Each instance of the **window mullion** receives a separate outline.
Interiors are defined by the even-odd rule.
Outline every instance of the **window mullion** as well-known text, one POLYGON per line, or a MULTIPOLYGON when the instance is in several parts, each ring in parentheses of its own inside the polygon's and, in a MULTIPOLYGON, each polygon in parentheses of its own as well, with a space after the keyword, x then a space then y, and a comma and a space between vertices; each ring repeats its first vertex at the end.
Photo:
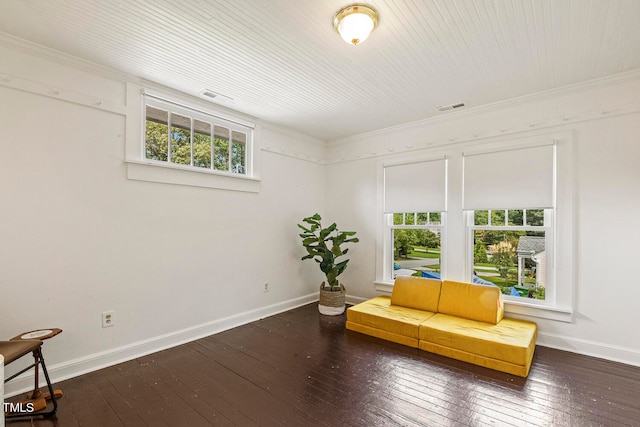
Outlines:
POLYGON ((215 144, 214 137, 214 125, 213 123, 209 123, 210 127, 210 166, 211 170, 214 170, 214 148, 215 144))
POLYGON ((229 160, 228 171, 233 174, 233 154, 232 156, 233 148, 233 131, 230 127, 229 130, 229 139, 228 148, 229 160))
POLYGON ((195 128, 194 123, 194 118, 190 116, 190 166, 194 166, 194 132, 195 128))
POLYGON ((167 128, 168 136, 167 141, 168 145, 167 150, 167 162, 170 163, 172 162, 172 134, 171 130, 172 126, 172 112, 168 110, 168 121, 167 128))

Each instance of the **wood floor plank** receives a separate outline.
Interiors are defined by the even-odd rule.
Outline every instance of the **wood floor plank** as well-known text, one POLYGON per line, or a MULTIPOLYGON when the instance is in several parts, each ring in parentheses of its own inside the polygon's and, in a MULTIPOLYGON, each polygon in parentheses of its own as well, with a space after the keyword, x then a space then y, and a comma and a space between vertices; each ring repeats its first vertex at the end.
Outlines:
POLYGON ((345 316, 320 316, 314 303, 189 343, 55 384, 64 391, 56 418, 8 421, 7 427, 121 427, 283 426, 528 426, 640 426, 640 368, 544 347, 537 346, 529 378, 521 378, 345 330, 345 316))

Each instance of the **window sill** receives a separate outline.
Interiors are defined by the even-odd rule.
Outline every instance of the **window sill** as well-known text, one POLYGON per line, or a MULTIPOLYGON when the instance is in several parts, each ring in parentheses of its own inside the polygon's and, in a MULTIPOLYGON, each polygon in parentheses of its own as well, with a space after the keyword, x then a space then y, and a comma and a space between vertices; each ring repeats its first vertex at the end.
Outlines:
MULTIPOLYGON (((570 308, 547 306, 525 302, 509 300, 504 300, 505 310, 505 314, 511 314, 519 316, 527 316, 540 318, 569 323, 571 323, 573 319, 573 310, 570 308)), ((390 294, 393 290, 393 283, 381 281, 375 281, 374 284, 376 291, 390 294)))
POLYGON ((220 189, 235 191, 258 193, 260 190, 260 179, 241 175, 236 175, 205 170, 200 170, 184 167, 179 165, 161 164, 152 162, 125 160, 127 168, 127 178, 133 180, 200 187, 220 189))
POLYGON ((540 318, 570 323, 573 321, 573 309, 566 307, 562 307, 548 306, 518 301, 504 300, 505 310, 505 314, 511 314, 535 317, 540 318))
POLYGON ((393 289, 393 283, 386 282, 382 281, 375 281, 374 284, 376 291, 387 293, 392 293, 393 289))

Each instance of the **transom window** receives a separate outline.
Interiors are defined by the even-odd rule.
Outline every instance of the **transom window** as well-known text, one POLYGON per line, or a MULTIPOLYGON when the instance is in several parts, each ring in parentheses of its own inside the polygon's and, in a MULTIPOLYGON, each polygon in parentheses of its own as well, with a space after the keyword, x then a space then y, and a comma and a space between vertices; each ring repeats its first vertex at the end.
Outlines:
POLYGON ((149 161, 164 163, 202 170, 206 170, 239 175, 251 175, 250 145, 252 141, 253 129, 247 126, 217 117, 197 110, 145 96, 144 135, 144 158, 149 161))

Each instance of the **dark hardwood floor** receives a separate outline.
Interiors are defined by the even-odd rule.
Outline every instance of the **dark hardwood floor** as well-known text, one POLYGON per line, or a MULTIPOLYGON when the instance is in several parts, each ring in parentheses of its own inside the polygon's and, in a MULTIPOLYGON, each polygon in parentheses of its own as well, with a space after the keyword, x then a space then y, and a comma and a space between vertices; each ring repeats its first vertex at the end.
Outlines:
POLYGON ((63 427, 168 426, 185 427, 238 425, 347 426, 509 426, 599 426, 640 425, 640 368, 537 346, 530 375, 525 379, 449 359, 345 330, 345 316, 327 317, 319 315, 315 303, 187 344, 55 384, 64 391, 56 418, 13 421, 7 421, 7 427, 38 426, 58 426, 63 427))

